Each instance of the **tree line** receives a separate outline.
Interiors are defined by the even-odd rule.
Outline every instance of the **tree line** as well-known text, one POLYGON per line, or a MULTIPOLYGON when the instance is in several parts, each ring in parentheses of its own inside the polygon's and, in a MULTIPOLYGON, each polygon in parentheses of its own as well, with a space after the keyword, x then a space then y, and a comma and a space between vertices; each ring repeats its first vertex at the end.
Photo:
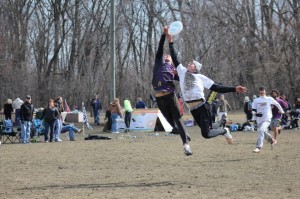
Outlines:
MULTIPOLYGON (((155 54, 160 36, 162 32, 162 27, 178 20, 183 23, 184 29, 175 39, 175 46, 178 52, 180 61, 185 65, 190 59, 195 59, 201 62, 203 67, 201 72, 215 81, 231 85, 240 84, 248 87, 250 97, 257 93, 257 89, 261 84, 270 89, 275 88, 284 93, 290 100, 300 93, 299 57, 300 47, 300 22, 299 13, 300 2, 296 0, 201 0, 197 1, 189 0, 120 0, 115 2, 115 18, 116 96, 123 100, 126 96, 135 103, 137 97, 141 97, 150 104, 149 94, 153 93, 151 82, 155 54)), ((8 98, 22 97, 29 93, 37 107, 45 106, 48 99, 62 96, 72 105, 80 105, 82 101, 89 103, 94 94, 98 94, 106 107, 109 103, 110 83, 110 0, 2 0, 0 4, 0 98, 2 103, 8 98)), ((244 95, 226 94, 229 101, 235 108, 241 108, 244 95)), ((164 52, 168 52, 167 44, 164 52)))

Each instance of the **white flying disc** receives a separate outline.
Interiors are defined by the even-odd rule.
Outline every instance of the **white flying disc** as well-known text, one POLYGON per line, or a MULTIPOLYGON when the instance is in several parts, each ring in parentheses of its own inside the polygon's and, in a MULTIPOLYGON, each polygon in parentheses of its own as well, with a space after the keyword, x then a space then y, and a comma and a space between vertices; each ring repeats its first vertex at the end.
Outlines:
POLYGON ((175 21, 173 22, 169 25, 168 32, 170 35, 176 35, 180 33, 182 31, 183 27, 182 23, 179 21, 175 21))

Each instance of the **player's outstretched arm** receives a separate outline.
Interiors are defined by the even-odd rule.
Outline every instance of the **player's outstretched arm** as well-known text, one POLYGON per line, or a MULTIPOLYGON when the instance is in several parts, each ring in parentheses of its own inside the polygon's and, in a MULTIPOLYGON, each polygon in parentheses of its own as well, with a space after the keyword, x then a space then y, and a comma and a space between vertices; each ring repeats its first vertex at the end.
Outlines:
POLYGON ((247 88, 239 85, 240 86, 233 87, 235 86, 227 86, 215 83, 210 87, 210 90, 215 91, 219 93, 225 93, 232 92, 243 93, 247 92, 247 88))

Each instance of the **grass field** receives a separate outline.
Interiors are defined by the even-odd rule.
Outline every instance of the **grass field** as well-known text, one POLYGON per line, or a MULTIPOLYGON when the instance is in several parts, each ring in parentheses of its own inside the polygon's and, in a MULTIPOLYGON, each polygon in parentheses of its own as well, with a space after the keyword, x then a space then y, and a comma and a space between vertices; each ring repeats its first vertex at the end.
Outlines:
MULTIPOLYGON (((251 152, 255 147, 257 136, 256 132, 233 132, 234 144, 229 146, 223 136, 208 140, 201 137, 200 129, 196 126, 188 128, 192 140, 190 144, 194 154, 188 157, 184 155, 179 135, 167 136, 161 131, 156 136, 154 132, 129 133, 137 138, 132 139, 128 134, 110 134, 101 132, 103 126, 95 127, 93 133, 111 137, 111 140, 102 140, 88 141, 84 140, 84 135, 76 135, 77 141, 71 142, 66 139, 60 143, 2 144, 0 148, 0 198, 67 198, 103 198, 107 199, 130 198, 138 199, 175 198, 186 198, 190 199, 199 198, 264 198, 268 199, 279 198, 300 198, 300 130, 293 130, 283 131, 280 135, 276 147, 272 151, 266 142, 263 149, 258 155, 251 152)), ((229 118, 236 122, 243 122, 245 115, 238 113, 230 113, 229 118)))

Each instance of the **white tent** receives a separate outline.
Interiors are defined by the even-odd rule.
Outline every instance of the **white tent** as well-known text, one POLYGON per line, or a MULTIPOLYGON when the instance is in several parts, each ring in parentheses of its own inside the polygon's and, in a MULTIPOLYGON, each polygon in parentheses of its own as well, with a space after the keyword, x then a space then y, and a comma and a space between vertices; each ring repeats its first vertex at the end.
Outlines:
MULTIPOLYGON (((158 128, 158 132, 159 131, 171 132, 172 131, 172 127, 167 121, 160 111, 159 109, 135 109, 132 113, 132 115, 130 125, 130 130, 133 131, 137 130, 138 131, 154 131, 156 128, 157 130, 156 126, 160 123, 163 128, 158 128)), ((124 131, 126 128, 124 121, 124 118, 121 118, 117 119, 117 130, 120 131, 124 131)))

